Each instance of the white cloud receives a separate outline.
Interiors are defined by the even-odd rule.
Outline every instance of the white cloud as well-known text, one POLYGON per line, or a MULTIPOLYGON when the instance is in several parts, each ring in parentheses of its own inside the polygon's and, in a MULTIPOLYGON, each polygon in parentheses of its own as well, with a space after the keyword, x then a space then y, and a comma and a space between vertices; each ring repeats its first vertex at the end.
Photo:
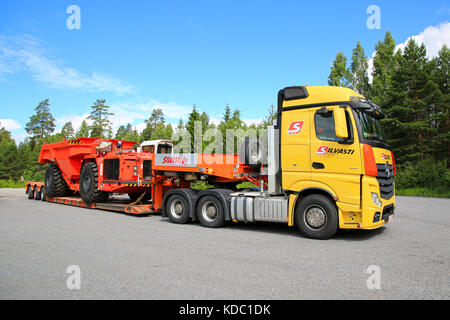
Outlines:
POLYGON ((432 26, 427 27, 424 31, 417 35, 410 37, 403 43, 397 45, 395 50, 403 50, 410 39, 412 39, 420 45, 423 43, 427 50, 427 56, 430 58, 436 57, 439 51, 444 44, 450 47, 450 22, 445 22, 447 23, 442 23, 436 27, 432 26))
POLYGON ((43 42, 29 35, 19 37, 10 37, 0 36, 0 76, 21 71, 29 71, 34 79, 51 87, 62 89, 73 89, 87 91, 91 92, 96 91, 109 91, 121 94, 129 92, 133 89, 129 86, 123 85, 120 80, 112 77, 94 72, 89 75, 84 74, 73 68, 65 66, 62 60, 50 57, 43 42))
POLYGON ((11 131, 17 130, 21 128, 22 126, 16 121, 12 119, 0 119, 0 127, 4 127, 6 130, 11 131))
MULTIPOLYGON (((395 51, 403 50, 410 39, 414 39, 419 45, 424 44, 427 50, 427 54, 428 58, 433 58, 437 56, 439 51, 445 43, 450 48, 450 22, 445 22, 435 26, 430 26, 420 33, 416 35, 410 37, 404 42, 396 45, 395 51)), ((376 53, 374 52, 371 59, 368 60, 369 66, 369 79, 372 83, 373 59, 376 53)))
MULTIPOLYGON (((111 122, 114 133, 119 126, 128 124, 129 123, 140 132, 146 127, 144 120, 148 119, 154 109, 158 108, 162 109, 166 119, 166 122, 176 126, 179 119, 187 120, 188 116, 191 111, 191 107, 178 105, 176 102, 161 103, 155 100, 150 100, 143 103, 122 102, 112 103, 110 106, 110 112, 115 113, 108 118, 111 122)), ((90 115, 86 113, 79 115, 69 114, 56 118, 56 132, 59 132, 64 124, 71 121, 75 132, 79 128, 83 120, 86 120, 89 125, 92 122, 86 118, 90 115)))
POLYGON ((72 122, 72 126, 75 131, 77 131, 80 127, 83 120, 86 120, 89 125, 92 122, 86 118, 90 115, 88 114, 83 114, 81 115, 66 115, 59 117, 55 119, 56 129, 54 130, 58 133, 67 122, 72 122))

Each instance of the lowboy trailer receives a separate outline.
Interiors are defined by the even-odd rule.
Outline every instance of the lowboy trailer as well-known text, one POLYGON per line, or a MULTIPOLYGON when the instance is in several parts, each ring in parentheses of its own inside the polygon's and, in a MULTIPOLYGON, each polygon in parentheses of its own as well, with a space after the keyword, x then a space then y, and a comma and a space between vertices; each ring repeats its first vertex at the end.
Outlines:
POLYGON ((259 140, 246 138, 239 155, 203 154, 174 154, 171 141, 161 140, 145 142, 135 149, 136 142, 103 139, 81 138, 42 146, 39 161, 50 164, 45 173, 45 185, 40 187, 49 199, 61 199, 69 193, 79 193, 85 205, 103 208, 107 206, 110 193, 127 193, 134 205, 150 199, 149 212, 160 212, 172 222, 182 224, 197 220, 205 227, 219 228, 228 221, 249 223, 259 221, 283 223, 297 227, 302 234, 310 238, 325 239, 334 235, 338 229, 376 229, 392 221, 395 208, 395 189, 394 176, 396 172, 394 156, 389 145, 385 143, 379 121, 384 116, 379 107, 349 88, 296 86, 282 89, 278 94, 277 118, 267 132, 267 146, 259 140), (190 189, 190 182, 203 181, 214 188, 201 191, 190 189), (251 181, 259 187, 259 191, 238 189, 238 184, 244 181, 251 181))

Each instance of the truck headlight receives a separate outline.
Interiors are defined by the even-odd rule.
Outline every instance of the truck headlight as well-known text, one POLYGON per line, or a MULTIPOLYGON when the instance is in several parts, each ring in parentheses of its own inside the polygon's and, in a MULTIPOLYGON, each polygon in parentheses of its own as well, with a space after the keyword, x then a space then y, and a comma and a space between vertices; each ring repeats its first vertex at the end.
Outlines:
POLYGON ((382 206, 382 203, 377 193, 373 193, 372 191, 371 196, 372 194, 372 200, 374 204, 380 207, 382 206))

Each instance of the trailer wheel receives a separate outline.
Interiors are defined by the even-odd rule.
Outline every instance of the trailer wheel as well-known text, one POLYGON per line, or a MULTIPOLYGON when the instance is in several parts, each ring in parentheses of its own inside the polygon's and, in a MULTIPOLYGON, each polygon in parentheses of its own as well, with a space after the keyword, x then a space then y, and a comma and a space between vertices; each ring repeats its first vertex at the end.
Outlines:
POLYGON ((34 189, 30 186, 28 189, 28 199, 34 199, 34 189))
POLYGON ((46 201, 46 192, 45 187, 42 187, 41 192, 41 201, 46 201))
POLYGON ((47 190, 47 195, 51 197, 63 196, 67 193, 69 188, 62 175, 61 171, 56 164, 50 164, 47 168, 45 174, 45 186, 47 190))
POLYGON ((201 197, 197 204, 197 217, 201 224, 206 227, 215 228, 222 227, 225 223, 225 219, 224 210, 221 201, 216 197, 209 195, 201 197))
POLYGON ((178 194, 173 194, 175 195, 170 196, 167 201, 165 206, 166 210, 166 214, 171 222, 179 224, 184 224, 190 222, 191 220, 189 213, 189 205, 185 197, 178 194))
POLYGON ((98 189, 98 171, 96 163, 92 162, 87 162, 83 167, 81 171, 80 178, 80 194, 84 202, 89 204, 94 203, 104 202, 109 198, 109 193, 102 191, 98 189))
POLYGON ((300 232, 307 237, 317 239, 327 239, 333 236, 338 231, 338 217, 337 208, 331 200, 325 196, 318 194, 312 194, 314 195, 309 195, 302 199, 295 211, 295 219, 296 225, 300 232))
POLYGON ((35 185, 34 199, 37 200, 41 200, 41 192, 35 185))

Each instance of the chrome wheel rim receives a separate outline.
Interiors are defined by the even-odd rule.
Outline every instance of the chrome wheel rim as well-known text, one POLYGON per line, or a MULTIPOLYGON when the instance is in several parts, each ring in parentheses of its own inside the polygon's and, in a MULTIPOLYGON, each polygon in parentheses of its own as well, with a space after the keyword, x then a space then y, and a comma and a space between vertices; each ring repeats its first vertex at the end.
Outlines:
POLYGON ((182 217, 185 209, 184 210, 184 205, 182 201, 178 199, 172 202, 171 201, 170 210, 172 216, 178 219, 182 217))
POLYGON ((212 201, 206 201, 202 206, 201 210, 202 216, 206 221, 211 222, 215 221, 217 218, 218 214, 218 210, 216 204, 212 201))
POLYGON ((327 215, 325 210, 321 207, 317 205, 310 205, 312 206, 307 207, 304 212, 304 221, 306 226, 310 229, 314 231, 319 231, 321 230, 326 226, 327 222, 327 215))

